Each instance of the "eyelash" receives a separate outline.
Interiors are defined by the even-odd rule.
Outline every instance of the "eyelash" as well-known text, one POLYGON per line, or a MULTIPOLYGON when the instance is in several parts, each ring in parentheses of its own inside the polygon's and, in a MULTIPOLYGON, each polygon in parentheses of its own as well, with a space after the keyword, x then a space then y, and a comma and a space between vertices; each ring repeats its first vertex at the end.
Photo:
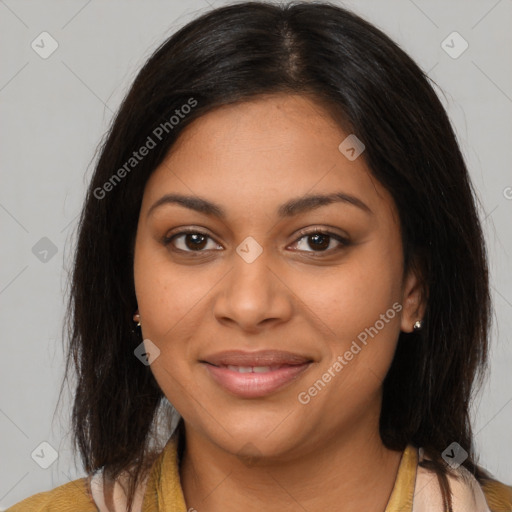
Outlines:
MULTIPOLYGON (((328 249, 320 251, 298 251, 303 252, 315 254, 315 255, 330 254, 334 252, 350 245, 350 241, 346 238, 334 233, 316 228, 311 230, 301 230, 299 233, 300 237, 295 240, 294 245, 302 239, 308 236, 312 236, 316 234, 320 234, 326 236, 339 242, 340 246, 334 249, 328 249)), ((191 228, 189 229, 185 229, 179 232, 163 238, 162 243, 166 246, 172 245, 173 240, 187 234, 195 234, 203 236, 213 240, 209 235, 196 229, 191 228)), ((198 251, 178 249, 174 247, 171 249, 176 252, 184 253, 199 254, 206 252, 210 250, 198 250, 198 251)))

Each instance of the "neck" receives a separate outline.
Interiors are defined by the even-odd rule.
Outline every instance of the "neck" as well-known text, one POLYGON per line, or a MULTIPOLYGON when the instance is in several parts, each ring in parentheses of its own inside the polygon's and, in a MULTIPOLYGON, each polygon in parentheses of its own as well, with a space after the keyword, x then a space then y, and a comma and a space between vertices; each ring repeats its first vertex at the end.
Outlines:
POLYGON ((251 465, 243 462, 236 456, 223 450, 196 432, 186 427, 186 445, 180 470, 181 483, 188 510, 195 509, 201 512, 262 511, 274 512, 286 510, 336 510, 340 512, 358 512, 362 510, 371 510, 384 512, 395 482, 402 452, 389 450, 383 444, 378 433, 378 417, 377 423, 363 429, 360 425, 347 436, 337 434, 324 437, 321 443, 301 448, 293 459, 264 461, 251 465))

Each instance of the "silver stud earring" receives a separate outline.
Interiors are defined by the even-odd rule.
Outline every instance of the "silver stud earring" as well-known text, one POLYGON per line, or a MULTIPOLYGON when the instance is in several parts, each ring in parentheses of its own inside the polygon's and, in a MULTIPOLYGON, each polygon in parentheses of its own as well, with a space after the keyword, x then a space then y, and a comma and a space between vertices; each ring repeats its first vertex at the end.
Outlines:
POLYGON ((417 331, 421 329, 423 325, 423 322, 420 320, 419 320, 414 323, 413 328, 414 331, 417 331))

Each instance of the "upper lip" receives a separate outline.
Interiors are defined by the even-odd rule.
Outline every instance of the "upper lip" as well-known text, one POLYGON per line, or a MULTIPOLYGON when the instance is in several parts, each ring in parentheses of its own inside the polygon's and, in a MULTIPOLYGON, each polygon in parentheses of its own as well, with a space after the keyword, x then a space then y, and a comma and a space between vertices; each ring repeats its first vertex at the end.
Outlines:
POLYGON ((216 353, 205 357, 200 361, 209 363, 216 366, 234 366, 253 367, 281 365, 298 365, 308 363, 313 360, 309 357, 298 354, 285 351, 273 350, 264 350, 252 352, 248 352, 236 350, 230 350, 216 353))

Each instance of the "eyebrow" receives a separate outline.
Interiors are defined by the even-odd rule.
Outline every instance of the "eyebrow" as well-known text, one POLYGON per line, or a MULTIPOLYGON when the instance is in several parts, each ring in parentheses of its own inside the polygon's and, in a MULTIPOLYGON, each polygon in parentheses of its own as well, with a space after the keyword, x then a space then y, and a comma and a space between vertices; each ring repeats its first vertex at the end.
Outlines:
MULTIPOLYGON (((324 195, 308 195, 292 199, 283 204, 278 208, 277 213, 280 218, 291 217, 303 213, 308 212, 320 207, 334 203, 342 203, 354 206, 369 214, 373 214, 373 211, 360 199, 352 195, 340 192, 324 195)), ((147 215, 148 216, 156 209, 164 205, 171 204, 177 204, 206 215, 216 216, 222 219, 226 219, 226 211, 220 206, 210 201, 197 196, 193 196, 178 194, 166 194, 156 201, 149 209, 147 215)))

